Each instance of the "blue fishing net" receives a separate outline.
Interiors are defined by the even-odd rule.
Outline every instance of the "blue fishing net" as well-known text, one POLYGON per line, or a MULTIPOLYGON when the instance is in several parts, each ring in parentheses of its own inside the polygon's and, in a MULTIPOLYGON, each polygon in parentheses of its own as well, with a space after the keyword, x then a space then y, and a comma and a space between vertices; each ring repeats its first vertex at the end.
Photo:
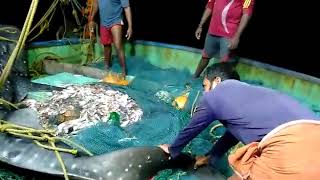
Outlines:
MULTIPOLYGON (((95 154, 101 154, 124 148, 135 146, 154 146, 165 143, 171 143, 177 135, 181 129, 187 125, 190 119, 190 113, 194 99, 199 91, 202 92, 201 80, 191 80, 191 76, 188 72, 178 71, 174 69, 161 69, 152 65, 141 59, 130 58, 127 63, 129 70, 128 74, 136 77, 128 87, 114 87, 114 88, 127 94, 134 99, 142 109, 144 113, 141 121, 127 127, 122 128, 115 126, 111 126, 106 123, 102 123, 85 130, 71 140, 80 144, 95 154), (186 83, 191 83, 191 89, 188 101, 184 110, 178 110, 172 107, 171 103, 174 97, 179 96, 186 89, 186 83), (160 91, 165 92, 169 97, 162 99, 155 95, 160 91)), ((195 155, 202 155, 210 150, 213 144, 224 132, 225 128, 219 128, 214 132, 213 137, 209 132, 211 128, 220 122, 215 122, 192 141, 184 150, 195 155)), ((180 170, 163 170, 154 179, 194 179, 195 177, 187 174, 180 170)), ((226 176, 230 176, 232 172, 228 165, 226 154, 217 164, 219 170, 226 176)), ((247 81, 248 83, 263 86, 262 81, 247 81)), ((120 72, 120 66, 115 62, 112 70, 120 72)), ((104 67, 102 63, 92 65, 99 68, 104 67)))
POLYGON ((0 168, 0 180, 23 180, 26 178, 23 176, 17 175, 16 173, 9 171, 6 169, 4 169, 0 168))
MULTIPOLYGON (((201 92, 201 80, 197 80, 191 81, 191 74, 183 71, 178 71, 174 69, 161 69, 152 65, 141 59, 132 58, 127 60, 128 74, 136 77, 129 86, 125 87, 113 86, 114 89, 124 92, 134 99, 143 111, 144 115, 140 121, 132 125, 123 128, 115 126, 111 126, 107 123, 100 123, 82 131, 76 136, 71 138, 71 140, 81 145, 94 154, 101 154, 124 148, 135 146, 156 146, 165 143, 171 144, 181 129, 187 125, 190 120, 190 114, 192 106, 199 90, 201 92), (191 88, 187 104, 183 110, 178 110, 171 105, 173 99, 181 94, 186 88, 187 83, 191 84, 191 88), (159 91, 166 92, 169 96, 166 100, 158 97, 159 91)), ((192 141, 185 150, 197 155, 203 154, 210 150, 212 146, 212 138, 209 134, 210 128, 215 124, 213 124, 192 141)), ((189 176, 178 170, 161 171, 155 178, 161 179, 163 177, 171 179, 175 179, 189 176)), ((120 66, 115 62, 112 70, 120 72, 120 66)), ((93 64, 94 67, 102 68, 104 63, 93 64)))
MULTIPOLYGON (((128 74, 136 77, 128 87, 113 86, 113 88, 127 94, 134 99, 143 111, 144 115, 139 122, 123 128, 105 123, 100 123, 81 131, 78 135, 71 137, 71 140, 85 148, 96 155, 106 153, 125 148, 137 146, 154 146, 165 143, 171 144, 181 129, 182 129, 190 122, 190 114, 194 99, 196 98, 198 91, 202 92, 201 80, 191 80, 191 74, 184 71, 178 71, 174 69, 161 69, 150 64, 142 59, 131 58, 127 60, 128 74), (176 110, 171 104, 173 98, 180 95, 186 88, 186 83, 191 83, 191 88, 188 100, 184 110, 176 110), (160 91, 168 97, 158 97, 160 91)), ((190 152, 195 155, 202 155, 211 149, 213 144, 224 132, 225 128, 219 128, 210 136, 210 129, 220 122, 215 122, 199 135, 185 148, 184 152, 190 152)), ((169 170, 160 171, 154 179, 159 180, 169 179, 176 180, 191 180, 196 178, 180 170, 169 170)), ((226 154, 217 164, 218 170, 227 176, 231 176, 232 172, 228 165, 226 154)), ((262 81, 247 81, 248 83, 263 86, 262 81)), ((316 113, 320 113, 320 108, 315 105, 311 107, 316 113)), ((114 71, 120 71, 119 63, 114 63, 114 71)), ((94 67, 103 68, 103 63, 98 63, 93 65, 94 67)), ((200 92, 200 100, 202 94, 200 92)))

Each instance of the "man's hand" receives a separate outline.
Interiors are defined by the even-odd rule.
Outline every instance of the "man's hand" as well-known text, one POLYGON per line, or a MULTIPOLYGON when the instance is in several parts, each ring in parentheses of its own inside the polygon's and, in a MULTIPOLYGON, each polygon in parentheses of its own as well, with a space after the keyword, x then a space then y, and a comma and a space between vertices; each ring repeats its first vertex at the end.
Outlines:
POLYGON ((195 35, 195 37, 199 40, 200 40, 202 31, 202 27, 199 26, 196 30, 195 35))
POLYGON ((239 43, 239 39, 241 39, 237 36, 234 36, 233 38, 229 40, 229 44, 228 48, 232 50, 237 48, 239 43))
POLYGON ((194 169, 198 169, 196 168, 203 166, 208 165, 209 160, 209 156, 197 156, 195 159, 196 161, 194 165, 194 169))
POLYGON ((169 154, 169 144, 164 144, 157 146, 160 147, 165 153, 169 154))
POLYGON ((129 40, 131 38, 132 34, 132 28, 130 26, 127 31, 126 36, 127 40, 129 40))

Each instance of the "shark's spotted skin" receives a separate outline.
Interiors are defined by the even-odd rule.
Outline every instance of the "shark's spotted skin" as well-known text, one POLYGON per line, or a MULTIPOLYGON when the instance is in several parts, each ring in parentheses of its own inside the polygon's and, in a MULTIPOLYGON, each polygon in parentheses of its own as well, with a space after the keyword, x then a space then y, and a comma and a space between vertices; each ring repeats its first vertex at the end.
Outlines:
MULTIPOLYGON (((116 179, 131 180, 138 180, 149 179, 161 170, 168 168, 175 168, 181 165, 186 166, 192 166, 192 161, 187 159, 180 161, 183 163, 171 163, 161 149, 157 147, 134 147, 132 148, 124 149, 101 155, 92 157, 88 157, 84 156, 80 157, 76 157, 70 154, 61 153, 63 159, 69 176, 73 179, 112 180, 116 179)), ((43 149, 35 145, 32 141, 24 139, 16 138, 12 136, 8 136, 4 134, 0 134, 0 142, 2 142, 0 149, 0 161, 10 164, 17 167, 55 176, 63 177, 63 173, 59 163, 54 153, 54 152, 43 149)), ((40 128, 35 111, 28 109, 22 109, 9 114, 6 117, 10 122, 35 128, 40 128)), ((190 173, 197 177, 205 177, 218 180, 224 179, 222 175, 218 173, 214 173, 206 171, 195 171, 189 170, 190 173)))

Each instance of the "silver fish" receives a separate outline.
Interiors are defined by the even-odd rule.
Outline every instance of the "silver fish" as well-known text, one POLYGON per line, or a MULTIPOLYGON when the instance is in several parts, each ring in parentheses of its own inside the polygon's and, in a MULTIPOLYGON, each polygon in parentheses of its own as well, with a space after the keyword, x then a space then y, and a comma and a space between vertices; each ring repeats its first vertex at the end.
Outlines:
POLYGON ((68 111, 73 111, 77 109, 80 111, 80 116, 75 119, 63 122, 57 126, 57 134, 61 135, 70 134, 75 134, 80 130, 91 126, 100 121, 105 121, 108 119, 111 112, 118 112, 120 116, 121 127, 125 127, 140 120, 143 114, 142 110, 135 101, 126 94, 110 89, 105 89, 105 87, 100 85, 87 85, 83 86, 68 86, 67 88, 60 91, 53 91, 53 96, 46 102, 35 101, 31 99, 27 99, 23 101, 23 104, 37 111, 44 127, 48 127, 52 125, 50 121, 50 117, 56 117, 68 111))

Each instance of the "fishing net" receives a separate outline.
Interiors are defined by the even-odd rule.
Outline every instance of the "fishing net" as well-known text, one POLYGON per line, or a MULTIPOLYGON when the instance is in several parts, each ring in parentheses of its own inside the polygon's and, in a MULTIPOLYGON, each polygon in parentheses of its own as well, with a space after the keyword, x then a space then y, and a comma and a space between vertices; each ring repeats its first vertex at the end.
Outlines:
MULTIPOLYGON (((174 69, 161 69, 152 65, 141 59, 131 58, 127 60, 128 74, 135 76, 134 80, 127 86, 112 86, 113 89, 124 93, 133 98, 143 111, 142 119, 133 124, 123 127, 107 122, 102 122, 81 131, 76 135, 70 137, 71 140, 97 155, 125 148, 137 146, 154 146, 165 143, 171 144, 181 129, 185 127, 190 120, 190 113, 197 95, 201 90, 201 79, 191 81, 191 75, 186 71, 178 71, 174 69), (179 96, 185 92, 188 83, 190 84, 189 97, 184 109, 178 110, 171 105, 175 97, 179 96)), ((211 149, 213 143, 226 131, 223 127, 215 130, 213 134, 210 133, 211 128, 219 122, 215 122, 188 144, 184 151, 197 155, 202 155, 211 149)), ((169 170, 160 171, 154 179, 159 180, 171 179, 176 180, 180 179, 191 180, 196 178, 180 170, 169 170)), ((227 176, 231 176, 232 172, 228 165, 226 155, 217 163, 218 170, 227 176)), ((42 94, 32 93, 29 96, 42 100, 48 97, 48 93, 42 92, 42 94)), ((74 84, 80 84, 86 82, 79 75, 71 81, 67 80, 74 84), (81 79, 79 83, 77 83, 77 79, 81 79)), ((121 72, 118 63, 114 63, 113 70, 121 72)), ((100 68, 104 67, 103 63, 92 64, 92 66, 100 68)), ((259 81, 253 81, 249 84, 264 85, 259 81)), ((201 93, 200 93, 198 100, 201 98, 201 93)), ((319 109, 317 106, 312 109, 319 109)))
POLYGON ((22 180, 26 179, 22 176, 20 176, 16 174, 13 172, 9 171, 6 169, 4 169, 0 168, 0 180, 22 180))
MULTIPOLYGON (((112 87, 115 89, 127 94, 136 101, 136 102, 143 111, 142 119, 136 123, 125 127, 114 126, 107 123, 100 123, 82 131, 75 136, 71 137, 71 140, 81 145, 94 154, 101 154, 133 146, 154 146, 165 143, 171 144, 181 129, 187 125, 190 120, 190 115, 191 109, 198 92, 202 86, 201 80, 197 80, 191 81, 191 75, 186 71, 182 71, 178 72, 174 69, 170 69, 162 70, 140 59, 136 59, 132 58, 127 61, 129 71, 128 74, 136 77, 129 86, 112 87), (171 105, 174 98, 181 95, 186 89, 187 83, 191 84, 188 100, 183 110, 178 110, 171 105)), ((216 125, 218 121, 209 127, 196 138, 186 147, 184 151, 197 155, 203 154, 211 149, 213 138, 209 132, 212 126, 216 125)), ((190 177, 181 170, 166 170, 160 172, 154 179, 179 179, 183 177, 190 177)), ((219 128, 214 136, 221 136, 224 132, 223 128, 219 128)), ((120 72, 120 66, 115 62, 112 70, 120 72)), ((221 169, 223 173, 228 171, 228 166, 226 162, 221 169)), ((99 63, 92 66, 102 68, 103 64, 99 63)))
MULTIPOLYGON (((136 101, 143 110, 144 115, 139 122, 124 128, 113 126, 106 124, 100 124, 85 130, 81 133, 71 139, 87 148, 93 153, 98 154, 104 153, 123 148, 135 146, 148 146, 166 143, 171 143, 177 135, 181 129, 187 125, 190 119, 190 112, 194 101, 199 90, 201 93, 201 80, 197 80, 191 81, 191 75, 185 71, 178 72, 174 69, 168 69, 164 70, 154 66, 140 59, 131 58, 127 61, 129 69, 129 75, 134 75, 136 79, 127 87, 114 87, 118 90, 126 93, 136 101), (183 110, 178 110, 172 107, 171 103, 174 98, 180 95, 186 88, 187 83, 191 83, 191 88, 187 104, 183 110)), ((211 149, 213 144, 224 132, 225 128, 219 128, 210 135, 210 129, 219 122, 215 122, 192 141, 184 150, 195 155, 202 155, 211 149)), ((163 170, 154 179, 170 179, 174 180, 181 179, 195 179, 181 170, 163 170)), ((227 176, 231 176, 232 172, 228 165, 226 154, 217 164, 218 170, 227 176)), ((247 81, 248 83, 263 86, 262 81, 247 81)), ((112 70, 120 72, 120 67, 115 62, 112 70)), ((95 67, 102 68, 104 64, 100 63, 92 65, 95 67)))

